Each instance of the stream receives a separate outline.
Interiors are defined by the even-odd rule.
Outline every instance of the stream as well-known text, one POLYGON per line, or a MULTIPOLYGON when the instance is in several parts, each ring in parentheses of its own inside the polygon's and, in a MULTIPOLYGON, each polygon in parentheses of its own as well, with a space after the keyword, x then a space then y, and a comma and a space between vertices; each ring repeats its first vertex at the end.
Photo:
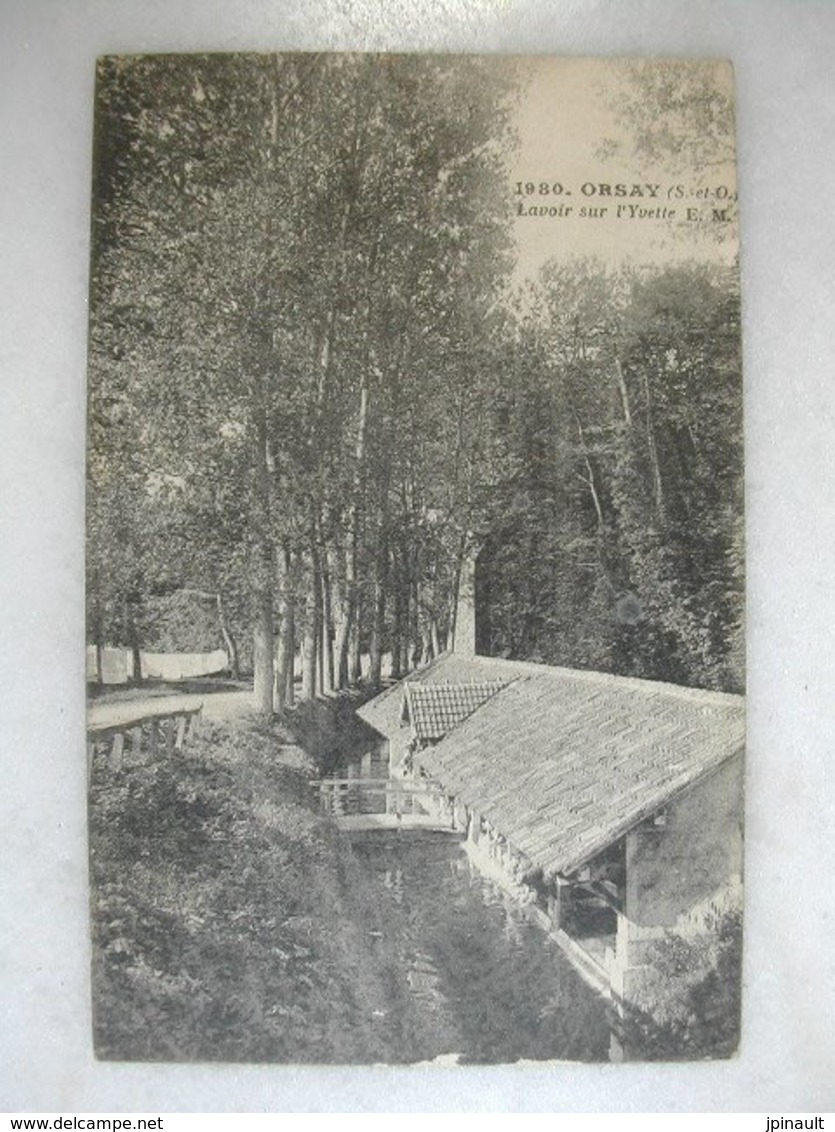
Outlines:
POLYGON ((376 831, 350 834, 352 848, 385 913, 384 918, 405 942, 407 981, 414 1006, 437 1038, 428 1058, 470 1063, 510 1063, 522 1060, 608 1060, 609 1040, 606 1003, 580 977, 559 948, 516 900, 478 872, 457 837, 423 832, 376 831))

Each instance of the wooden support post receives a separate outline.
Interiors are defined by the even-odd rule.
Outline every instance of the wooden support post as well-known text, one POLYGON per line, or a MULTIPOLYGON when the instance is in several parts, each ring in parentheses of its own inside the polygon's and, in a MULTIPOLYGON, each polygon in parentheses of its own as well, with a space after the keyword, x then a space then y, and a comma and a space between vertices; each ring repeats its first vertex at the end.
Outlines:
POLYGON ((151 760, 160 755, 163 746, 167 755, 172 756, 176 750, 182 749, 188 739, 197 733, 202 709, 201 705, 196 710, 136 717, 125 720, 122 724, 115 723, 89 729, 87 737, 87 770, 89 783, 96 768, 95 761, 97 754, 102 754, 107 766, 114 770, 123 770, 128 753, 128 736, 131 761, 140 766, 148 760, 142 756, 149 752, 151 760))
POLYGON ((156 719, 149 720, 149 744, 152 761, 155 761, 158 754, 159 737, 158 732, 158 724, 156 719))
POLYGON ((202 706, 192 714, 190 718, 190 724, 188 736, 189 741, 194 740, 199 732, 200 722, 202 711, 202 706))
POLYGON ((551 917, 555 927, 559 929, 565 930, 570 908, 570 898, 571 886, 565 878, 558 875, 555 879, 556 893, 551 912, 551 917))
POLYGON ((124 738, 124 732, 120 731, 114 735, 111 750, 112 766, 115 771, 121 770, 123 762, 124 738))

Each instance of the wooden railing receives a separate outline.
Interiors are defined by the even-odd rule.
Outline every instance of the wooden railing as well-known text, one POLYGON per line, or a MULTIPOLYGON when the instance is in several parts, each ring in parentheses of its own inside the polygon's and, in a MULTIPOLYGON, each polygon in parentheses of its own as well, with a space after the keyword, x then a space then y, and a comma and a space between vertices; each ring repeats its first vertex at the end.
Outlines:
POLYGON ((88 726, 87 736, 88 777, 103 758, 111 770, 120 770, 127 759, 136 764, 157 759, 163 754, 170 756, 179 751, 194 737, 199 728, 203 704, 194 707, 166 711, 127 718, 118 722, 88 726))
POLYGON ((318 792, 320 810, 333 817, 380 813, 410 815, 436 812, 444 797, 436 787, 407 780, 349 778, 325 778, 313 780, 310 786, 318 792))

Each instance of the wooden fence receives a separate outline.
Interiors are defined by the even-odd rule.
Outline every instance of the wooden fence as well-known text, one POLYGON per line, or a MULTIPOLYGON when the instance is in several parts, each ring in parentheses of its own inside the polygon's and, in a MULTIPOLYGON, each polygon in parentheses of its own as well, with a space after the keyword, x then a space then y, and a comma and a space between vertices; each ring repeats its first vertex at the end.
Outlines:
POLYGON ((320 811, 334 817, 380 813, 408 815, 436 813, 443 805, 443 796, 437 788, 408 780, 358 778, 354 777, 340 778, 331 777, 312 780, 311 787, 318 792, 320 811))
POLYGON ((127 718, 121 721, 108 724, 89 726, 87 735, 88 780, 96 766, 104 760, 110 769, 115 771, 121 769, 127 759, 136 764, 155 760, 163 754, 170 756, 181 750, 199 729, 202 711, 202 703, 195 707, 166 711, 127 718))

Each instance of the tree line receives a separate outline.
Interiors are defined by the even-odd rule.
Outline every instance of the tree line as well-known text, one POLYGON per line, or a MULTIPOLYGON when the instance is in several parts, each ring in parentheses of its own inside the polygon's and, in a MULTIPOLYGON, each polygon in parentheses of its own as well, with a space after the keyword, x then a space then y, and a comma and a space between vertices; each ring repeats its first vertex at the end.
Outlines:
POLYGON ((506 157, 513 147, 514 63, 447 57, 290 55, 113 58, 100 63, 97 107, 89 368, 88 629, 91 641, 139 648, 174 627, 187 636, 196 601, 209 612, 236 668, 252 668, 258 705, 266 712, 359 681, 365 655, 371 684, 380 684, 386 653, 395 679, 442 650, 452 636, 461 563, 478 549, 486 647, 492 652, 722 686, 738 684, 741 565, 738 304, 733 274, 693 267, 616 274, 595 263, 550 264, 526 291, 515 287, 506 157))

